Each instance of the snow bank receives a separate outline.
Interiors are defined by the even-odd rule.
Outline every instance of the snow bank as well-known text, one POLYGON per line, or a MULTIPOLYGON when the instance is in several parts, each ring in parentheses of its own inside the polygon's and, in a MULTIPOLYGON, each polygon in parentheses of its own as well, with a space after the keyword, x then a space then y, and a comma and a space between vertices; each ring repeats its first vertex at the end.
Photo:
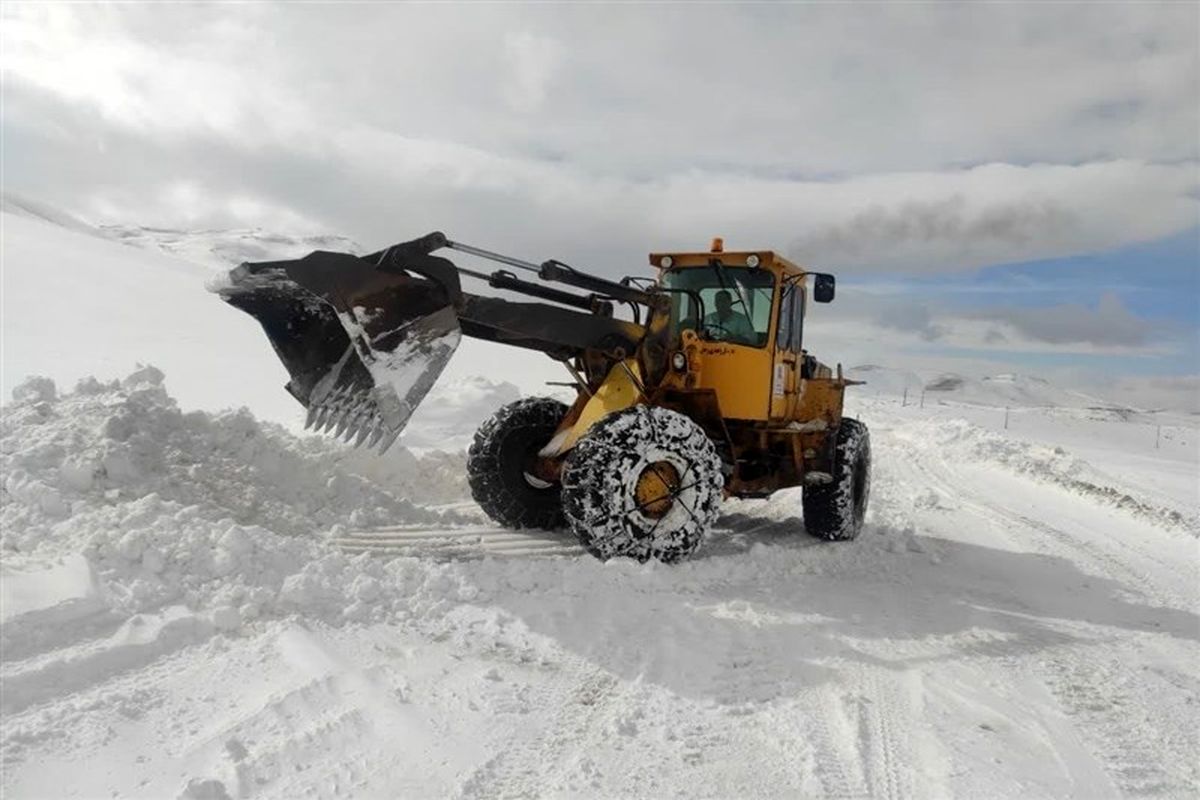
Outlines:
MULTIPOLYGON (((385 594, 399 601, 409 583, 401 566, 389 567, 343 555, 324 544, 323 535, 354 527, 388 524, 452 524, 475 520, 458 513, 427 509, 406 498, 447 494, 443 474, 459 467, 444 453, 421 459, 407 452, 389 468, 397 481, 379 484, 346 468, 344 446, 325 439, 297 439, 278 426, 258 422, 247 411, 182 413, 164 389, 162 371, 144 366, 121 381, 102 382, 90 377, 64 395, 45 377, 21 383, 0 419, 0 465, 4 478, 0 493, 0 546, 5 554, 5 582, 12 592, 37 595, 35 571, 23 586, 19 566, 84 554, 87 566, 73 571, 99 580, 99 591, 80 591, 121 615, 151 611, 178 604, 211 610, 216 627, 236 627, 244 618, 303 609, 322 617, 356 618, 370 601, 372 617, 395 611, 385 594)), ((35 633, 17 616, 4 627, 5 646, 22 647, 21 637, 35 633)), ((60 586, 41 606, 56 605, 64 591, 60 586)), ((36 600, 24 602, 29 614, 44 611, 36 600)))
POLYGON ((18 387, 3 419, 3 459, 6 497, 3 540, 7 549, 32 549, 42 542, 64 544, 62 536, 44 537, 45 526, 154 494, 166 502, 198 507, 209 517, 228 517, 243 525, 269 525, 278 534, 311 534, 339 523, 362 525, 403 522, 441 522, 445 515, 413 504, 404 495, 428 496, 434 490, 415 456, 399 463, 406 482, 386 488, 340 468, 344 448, 327 439, 298 440, 277 425, 259 422, 245 409, 217 413, 181 412, 163 386, 163 372, 146 366, 118 382, 103 383, 91 377, 80 382, 74 392, 58 397, 52 382, 36 377, 18 387))
POLYGON ((984 429, 963 419, 934 419, 916 421, 895 430, 897 437, 923 447, 931 447, 940 451, 947 462, 998 464, 1016 473, 1055 484, 1067 490, 1122 510, 1168 528, 1181 529, 1200 537, 1200 519, 1193 509, 1169 508, 1147 498, 1135 496, 1114 484, 1120 483, 1061 447, 1027 442, 984 429))

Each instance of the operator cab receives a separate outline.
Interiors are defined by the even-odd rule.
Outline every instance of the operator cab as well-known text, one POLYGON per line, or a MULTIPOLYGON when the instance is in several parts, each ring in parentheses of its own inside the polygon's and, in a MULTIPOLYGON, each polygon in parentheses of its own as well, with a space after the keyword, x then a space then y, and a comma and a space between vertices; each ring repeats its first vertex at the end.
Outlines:
POLYGON ((722 412, 732 419, 754 420, 791 419, 798 411, 802 380, 816 376, 816 363, 802 346, 803 323, 808 301, 829 302, 834 294, 834 276, 809 272, 771 251, 724 252, 722 240, 716 239, 708 252, 650 254, 650 263, 659 269, 658 287, 670 296, 669 318, 665 330, 669 350, 680 353, 692 388, 714 390, 721 399, 722 412), (766 387, 762 392, 748 388, 757 386, 766 387))
MULTIPOLYGON (((651 264, 659 268, 659 286, 672 295, 670 329, 677 338, 685 330, 692 330, 702 340, 764 349, 769 344, 776 296, 804 295, 811 285, 815 302, 831 302, 834 294, 834 279, 832 275, 808 272, 773 252, 724 252, 722 239, 716 238, 708 253, 650 254, 651 264)), ((780 319, 777 325, 790 327, 790 321, 780 319)))
POLYGON ((680 267, 664 270, 660 284, 672 294, 671 327, 673 331, 694 330, 701 339, 755 347, 765 347, 768 340, 776 277, 771 271, 740 266, 721 265, 710 268, 690 268, 680 267))

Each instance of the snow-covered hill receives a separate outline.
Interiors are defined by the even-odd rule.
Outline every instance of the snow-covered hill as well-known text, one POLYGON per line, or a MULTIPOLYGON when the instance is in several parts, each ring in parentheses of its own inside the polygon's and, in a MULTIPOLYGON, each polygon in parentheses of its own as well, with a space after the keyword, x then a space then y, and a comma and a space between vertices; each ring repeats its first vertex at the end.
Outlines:
POLYGON ((938 402, 999 407, 1049 408, 1130 411, 1127 407, 1081 391, 1061 387, 1042 377, 1013 373, 971 376, 955 372, 920 372, 869 364, 850 367, 846 372, 847 376, 867 383, 861 391, 871 396, 886 395, 902 397, 906 394, 910 402, 919 403, 923 393, 926 402, 938 402))
MULTIPOLYGON (((170 390, 185 409, 249 408, 256 416, 298 429, 303 421, 302 410, 282 388, 288 377, 256 323, 206 290, 225 255, 232 261, 262 255, 285 258, 308 252, 313 244, 341 248, 339 237, 296 238, 252 237, 239 245, 204 233, 182 236, 179 253, 185 256, 206 250, 207 265, 167 254, 173 245, 166 239, 148 238, 130 247, 59 211, 5 196, 4 241, 3 337, 0 343, 0 394, 4 399, 26 376, 43 375, 66 387, 87 374, 119 375, 129 373, 140 362, 153 363, 169 374, 170 390)), ((542 355, 468 339, 400 441, 419 447, 461 448, 481 420, 517 394, 548 393, 543 381, 562 378, 561 368, 542 355), (504 372, 495 373, 495 364, 504 364, 504 372)))
POLYGON ((2 192, 0 196, 0 210, 3 214, 43 221, 52 225, 88 235, 101 235, 98 228, 60 209, 38 201, 8 192, 2 192))

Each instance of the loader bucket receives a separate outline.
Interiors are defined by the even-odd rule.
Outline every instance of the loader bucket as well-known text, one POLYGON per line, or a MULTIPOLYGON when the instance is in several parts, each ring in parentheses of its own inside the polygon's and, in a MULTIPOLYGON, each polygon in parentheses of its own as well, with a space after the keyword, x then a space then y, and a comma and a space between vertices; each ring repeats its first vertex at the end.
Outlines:
POLYGON ((349 442, 385 450, 394 442, 455 351, 462 336, 454 304, 459 294, 456 279, 453 286, 396 269, 386 271, 355 255, 317 251, 300 260, 243 264, 229 273, 229 282, 214 289, 229 303, 253 316, 261 325, 291 378, 285 388, 308 409, 306 427, 331 432, 349 442))

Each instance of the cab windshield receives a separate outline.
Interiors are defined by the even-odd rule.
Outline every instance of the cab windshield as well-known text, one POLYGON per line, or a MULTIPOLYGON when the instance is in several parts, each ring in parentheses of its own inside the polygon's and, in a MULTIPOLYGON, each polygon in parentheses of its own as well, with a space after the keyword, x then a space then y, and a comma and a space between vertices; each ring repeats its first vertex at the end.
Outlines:
POLYGON ((774 277, 771 271, 744 267, 723 266, 679 268, 662 273, 662 287, 671 290, 671 327, 677 332, 687 329, 695 330, 702 339, 722 341, 762 348, 767 342, 774 291, 774 277))

